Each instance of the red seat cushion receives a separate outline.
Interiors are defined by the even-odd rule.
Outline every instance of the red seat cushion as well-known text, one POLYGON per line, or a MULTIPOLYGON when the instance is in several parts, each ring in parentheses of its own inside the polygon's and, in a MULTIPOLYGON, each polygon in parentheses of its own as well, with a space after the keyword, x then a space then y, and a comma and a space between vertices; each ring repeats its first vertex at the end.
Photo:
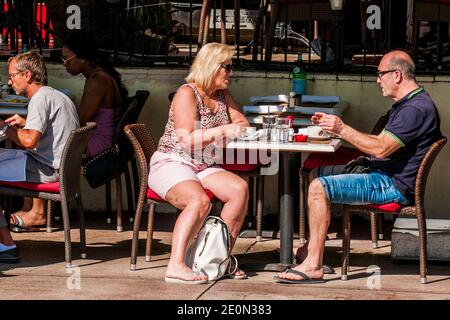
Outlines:
POLYGON ((243 150, 233 150, 234 153, 232 157, 229 151, 228 153, 227 150, 223 150, 223 163, 219 165, 226 170, 231 171, 249 172, 258 169, 261 164, 259 157, 259 154, 256 154, 256 162, 255 159, 255 155, 252 155, 252 161, 250 161, 250 153, 255 151, 245 150, 242 154, 243 150), (243 155, 244 159, 241 159, 243 155))
POLYGON ((395 203, 388 203, 384 204, 369 204, 368 207, 384 211, 392 212, 396 212, 400 211, 403 206, 401 204, 395 203))
MULTIPOLYGON (((158 195, 150 188, 147 188, 147 190, 146 197, 149 199, 160 202, 164 202, 165 200, 163 199, 158 195)), ((205 190, 205 191, 210 200, 213 200, 215 196, 214 195, 210 190, 206 189, 205 190)))
POLYGON ((303 163, 303 169, 311 170, 317 167, 331 165, 338 165, 345 164, 354 159, 364 154, 357 149, 348 147, 340 147, 336 152, 332 153, 311 153, 303 163))
POLYGON ((149 199, 157 201, 165 201, 155 193, 151 188, 147 188, 146 198, 147 197, 149 199))
POLYGON ((0 186, 4 186, 13 188, 17 188, 22 189, 34 191, 52 193, 58 193, 60 192, 59 181, 50 183, 42 183, 22 182, 24 181, 18 182, 0 181, 0 186))

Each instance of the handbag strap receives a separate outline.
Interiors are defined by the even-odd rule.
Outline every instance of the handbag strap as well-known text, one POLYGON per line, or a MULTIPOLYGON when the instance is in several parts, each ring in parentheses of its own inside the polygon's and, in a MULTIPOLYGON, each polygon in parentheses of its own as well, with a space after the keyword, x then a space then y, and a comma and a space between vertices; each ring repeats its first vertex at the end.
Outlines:
MULTIPOLYGON (((205 223, 209 220, 214 220, 219 223, 221 223, 224 227, 226 231, 227 245, 230 251, 229 253, 231 254, 231 234, 227 225, 223 220, 223 219, 218 216, 210 215, 212 216, 207 216, 205 223)), ((212 206, 210 203, 210 211, 212 206)))
MULTIPOLYGON (((238 263, 237 259, 234 255, 230 255, 229 260, 230 258, 233 262, 234 260, 234 266, 233 271, 228 271, 231 275, 235 273, 238 269, 238 263)), ((231 262, 230 265, 231 267, 231 262)))

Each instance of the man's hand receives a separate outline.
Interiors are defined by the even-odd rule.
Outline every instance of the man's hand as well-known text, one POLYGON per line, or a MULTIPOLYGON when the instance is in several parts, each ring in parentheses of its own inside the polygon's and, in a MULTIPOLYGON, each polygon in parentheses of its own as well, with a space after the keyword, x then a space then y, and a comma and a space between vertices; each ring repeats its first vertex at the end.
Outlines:
POLYGON ((323 129, 329 132, 337 134, 340 134, 345 125, 343 121, 338 117, 337 116, 319 112, 317 112, 312 116, 311 120, 314 125, 318 125, 319 126, 323 129))
POLYGON ((14 115, 5 120, 8 124, 12 126, 16 126, 18 128, 22 128, 25 126, 26 120, 17 114, 14 115))

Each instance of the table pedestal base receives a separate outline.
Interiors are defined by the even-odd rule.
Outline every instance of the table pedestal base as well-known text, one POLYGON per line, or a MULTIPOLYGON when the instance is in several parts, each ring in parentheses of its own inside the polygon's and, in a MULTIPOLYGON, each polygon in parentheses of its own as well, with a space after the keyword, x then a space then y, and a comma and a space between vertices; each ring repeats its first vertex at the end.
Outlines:
MULTIPOLYGON (((262 238, 275 239, 279 238, 280 236, 280 234, 278 230, 277 231, 269 230, 262 230, 262 238)), ((256 230, 252 229, 248 229, 241 231, 241 233, 239 235, 240 238, 256 238, 257 236, 256 230)))

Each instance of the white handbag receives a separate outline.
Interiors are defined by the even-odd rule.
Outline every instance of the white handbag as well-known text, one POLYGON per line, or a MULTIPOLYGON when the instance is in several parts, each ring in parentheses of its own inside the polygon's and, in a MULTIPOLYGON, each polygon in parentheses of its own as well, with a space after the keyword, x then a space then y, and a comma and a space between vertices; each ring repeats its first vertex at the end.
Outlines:
POLYGON ((194 272, 197 273, 206 275, 210 281, 218 280, 228 274, 233 274, 237 269, 238 264, 236 258, 231 253, 231 235, 227 226, 223 220, 216 216, 208 216, 204 224, 197 237, 187 252, 186 259, 187 266, 191 267, 194 272), (234 260, 234 270, 229 272, 229 270, 232 260, 234 260))

